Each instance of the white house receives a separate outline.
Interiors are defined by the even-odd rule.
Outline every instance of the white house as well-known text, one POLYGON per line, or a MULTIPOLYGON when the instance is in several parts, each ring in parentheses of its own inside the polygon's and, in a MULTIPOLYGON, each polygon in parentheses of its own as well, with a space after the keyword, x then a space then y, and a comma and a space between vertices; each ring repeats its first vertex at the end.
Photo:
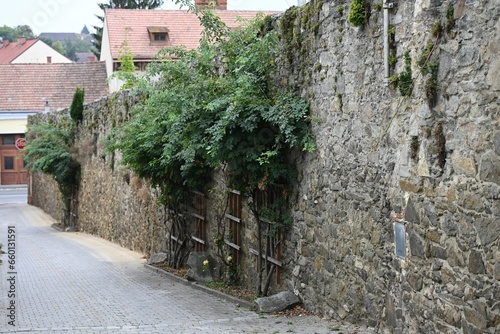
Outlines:
MULTIPOLYGON (((203 28, 194 13, 181 10, 147 10, 125 9, 106 9, 102 39, 100 61, 105 61, 110 93, 118 91, 122 84, 119 79, 111 76, 122 67, 119 60, 120 53, 126 43, 132 54, 137 71, 144 71, 146 67, 156 56, 161 49, 168 46, 183 46, 190 50, 198 47, 203 28)), ((216 13, 229 28, 236 28, 242 25, 240 19, 253 19, 260 11, 239 11, 227 10, 227 0, 216 0, 216 13)), ((197 6, 208 6, 209 0, 195 0, 197 6)), ((264 14, 274 14, 278 12, 263 11, 264 14)))
POLYGON ((26 40, 26 38, 20 38, 15 42, 11 42, 6 39, 0 44, 0 64, 19 64, 42 63, 71 63, 72 61, 55 50, 39 39, 30 40, 26 40))

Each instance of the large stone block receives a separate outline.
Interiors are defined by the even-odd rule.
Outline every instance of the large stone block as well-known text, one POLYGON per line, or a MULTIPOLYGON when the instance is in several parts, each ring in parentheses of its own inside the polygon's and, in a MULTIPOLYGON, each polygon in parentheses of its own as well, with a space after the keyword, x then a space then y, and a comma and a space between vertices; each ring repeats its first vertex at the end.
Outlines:
POLYGON ((269 313, 276 312, 291 308, 299 304, 300 304, 300 299, 293 293, 289 291, 284 291, 272 296, 259 298, 255 302, 256 312, 269 313))
POLYGON ((477 172, 477 169, 475 159, 472 157, 464 157, 457 154, 453 154, 451 159, 452 165, 455 171, 470 176, 475 176, 477 172))
POLYGON ((469 271, 474 274, 484 274, 485 272, 485 268, 481 253, 475 250, 471 250, 470 254, 469 255, 469 260, 468 264, 469 268, 469 271))
POLYGON ((482 246, 486 246, 490 244, 499 239, 500 235, 500 224, 497 217, 487 217, 485 218, 479 218, 474 220, 473 224, 475 228, 480 239, 482 246))
POLYGON ((166 261, 167 257, 167 254, 165 253, 155 253, 147 260, 148 264, 162 263, 166 261))
POLYGON ((467 321, 472 324, 476 327, 482 330, 486 329, 488 323, 486 318, 486 314, 484 313, 479 312, 472 308, 468 307, 464 307, 464 316, 467 321))
POLYGON ((219 263, 211 254, 204 252, 191 252, 187 261, 187 265, 190 269, 187 271, 188 279, 200 282, 210 282, 221 279, 221 268, 219 263))
POLYGON ((414 230, 410 230, 409 235, 409 240, 411 255, 414 256, 421 258, 424 258, 425 254, 425 245, 423 241, 420 237, 414 230))
POLYGON ((500 77, 500 60, 497 55, 496 59, 493 60, 490 66, 486 79, 487 84, 489 84, 492 90, 496 91, 500 91, 500 80, 497 79, 500 77))
POLYGON ((459 308, 450 305, 442 302, 438 300, 434 309, 434 313, 436 317, 442 320, 448 324, 458 328, 461 324, 462 315, 459 308))
POLYGON ((484 181, 489 182, 494 182, 500 185, 500 156, 497 155, 492 151, 481 156, 479 168, 479 178, 484 181))

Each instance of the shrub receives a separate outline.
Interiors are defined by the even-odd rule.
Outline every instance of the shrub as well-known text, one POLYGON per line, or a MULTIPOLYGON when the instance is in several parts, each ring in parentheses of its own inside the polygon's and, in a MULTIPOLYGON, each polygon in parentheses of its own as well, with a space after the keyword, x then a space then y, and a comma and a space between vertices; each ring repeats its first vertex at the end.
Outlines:
POLYGON ((80 88, 77 87, 73 97, 73 99, 72 103, 70 107, 70 115, 73 121, 76 123, 80 122, 83 118, 84 93, 84 89, 80 88))

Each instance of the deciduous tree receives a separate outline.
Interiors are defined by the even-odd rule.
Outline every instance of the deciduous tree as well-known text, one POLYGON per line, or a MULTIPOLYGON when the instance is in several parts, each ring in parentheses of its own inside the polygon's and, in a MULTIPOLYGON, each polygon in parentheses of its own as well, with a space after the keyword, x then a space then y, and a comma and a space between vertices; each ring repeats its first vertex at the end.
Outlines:
MULTIPOLYGON (((132 119, 114 131, 108 148, 112 151, 118 148, 122 154, 122 163, 133 170, 136 175, 146 179, 161 191, 161 199, 172 211, 179 210, 179 205, 189 196, 189 189, 203 189, 210 179, 211 172, 218 166, 225 166, 230 176, 229 184, 243 193, 253 203, 257 203, 257 193, 277 185, 290 185, 295 181, 296 167, 289 157, 292 151, 313 151, 315 147, 314 140, 309 127, 309 105, 305 100, 289 92, 277 89, 272 77, 277 69, 275 62, 278 40, 276 32, 267 30, 269 26, 263 16, 243 24, 245 29, 230 30, 210 11, 197 12, 205 28, 200 49, 188 50, 181 48, 166 48, 159 55, 159 60, 148 67, 148 74, 138 82, 136 88, 145 97, 135 110, 132 119)), ((266 214, 256 205, 250 204, 257 222, 258 247, 259 253, 258 260, 257 295, 265 292, 262 276, 266 268, 262 260, 266 247, 262 247, 267 223, 260 219, 266 214)), ((286 211, 286 204, 275 207, 286 211)), ((287 199, 285 189, 282 198, 287 199)), ((273 273, 267 271, 268 278, 273 273)))

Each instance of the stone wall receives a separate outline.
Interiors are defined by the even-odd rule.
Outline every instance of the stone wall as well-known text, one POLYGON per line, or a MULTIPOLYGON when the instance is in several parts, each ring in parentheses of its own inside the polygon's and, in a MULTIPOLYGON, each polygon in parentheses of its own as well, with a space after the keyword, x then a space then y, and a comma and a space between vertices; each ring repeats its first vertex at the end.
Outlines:
POLYGON ((303 299, 308 309, 327 316, 356 322, 362 320, 387 332, 410 333, 492 333, 500 330, 500 209, 500 178, 499 133, 500 99, 498 72, 500 68, 500 9, 498 1, 392 1, 396 6, 389 11, 390 24, 395 34, 391 47, 397 61, 390 74, 400 74, 405 68, 404 54, 409 51, 414 85, 412 95, 407 97, 385 84, 383 56, 383 9, 372 2, 368 25, 358 29, 347 22, 349 1, 313 1, 306 7, 289 9, 278 23, 282 41, 280 82, 284 86, 294 89, 311 102, 313 127, 317 140, 317 151, 301 158, 301 172, 294 211, 295 222, 287 242, 287 268, 286 285, 303 299), (456 20, 454 28, 440 33, 432 58, 438 65, 436 98, 433 102, 425 95, 430 74, 422 74, 418 64, 429 40, 437 40, 432 34, 437 19, 446 27, 450 10, 456 20), (404 224, 406 233, 406 257, 395 256, 395 225, 398 220, 404 224))
MULTIPOLYGON (((165 216, 163 208, 156 203, 156 194, 149 186, 119 164, 119 153, 110 153, 105 150, 106 137, 114 127, 128 117, 131 106, 135 103, 135 99, 124 92, 87 104, 84 109, 84 119, 80 125, 73 151, 81 165, 81 180, 77 196, 78 204, 75 213, 78 217, 78 227, 80 231, 96 235, 114 242, 120 245, 147 255, 164 250, 166 245, 165 216)), ((63 205, 55 182, 48 176, 37 174, 33 175, 33 204, 40 207, 61 222, 63 215, 63 205)), ((31 118, 29 122, 50 121, 68 117, 68 109, 31 118)))
POLYGON ((38 173, 35 173, 30 176, 32 181, 32 204, 43 209, 47 213, 53 217, 58 223, 62 223, 64 214, 64 204, 62 201, 60 193, 56 183, 50 176, 38 173))
MULTIPOLYGON (((312 1, 304 7, 289 9, 275 24, 280 34, 281 48, 277 82, 310 100, 314 131, 317 141, 317 152, 297 157, 300 173, 293 199, 294 222, 282 251, 282 285, 273 285, 272 292, 287 289, 296 292, 309 310, 328 317, 356 322, 365 322, 383 332, 408 333, 493 333, 500 330, 500 98, 500 7, 497 0, 475 1, 410 0, 392 2, 396 5, 389 12, 391 31, 391 75, 405 71, 405 53, 409 52, 414 83, 411 96, 403 96, 388 84, 384 74, 383 31, 383 9, 380 3, 371 2, 367 24, 357 29, 347 22, 350 1, 312 1), (418 64, 429 40, 435 40, 435 20, 448 24, 450 8, 456 20, 455 25, 440 34, 430 59, 440 65, 433 83, 431 74, 423 74, 418 64), (404 226, 402 257, 395 255, 395 225, 404 226), (435 98, 429 98, 429 91, 436 91, 435 98)), ((80 229, 103 237, 129 248, 150 254, 167 248, 167 224, 163 209, 156 205, 154 191, 119 165, 119 153, 105 153, 103 139, 116 124, 128 118, 134 99, 124 92, 86 106, 80 131, 77 151, 82 167, 78 212, 80 229)), ((255 246, 255 227, 248 210, 244 208, 242 216, 241 270, 244 284, 253 287, 256 257, 249 249, 255 246)), ((208 191, 206 250, 215 254, 214 239, 223 209, 225 185, 221 173, 217 177, 218 192, 208 191)), ((34 202, 56 217, 59 211, 52 197, 42 196, 51 181, 36 175, 33 189, 34 202)))

